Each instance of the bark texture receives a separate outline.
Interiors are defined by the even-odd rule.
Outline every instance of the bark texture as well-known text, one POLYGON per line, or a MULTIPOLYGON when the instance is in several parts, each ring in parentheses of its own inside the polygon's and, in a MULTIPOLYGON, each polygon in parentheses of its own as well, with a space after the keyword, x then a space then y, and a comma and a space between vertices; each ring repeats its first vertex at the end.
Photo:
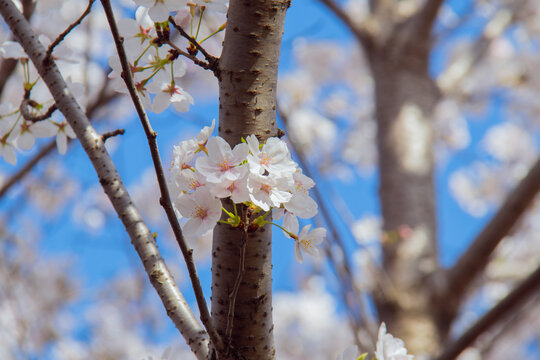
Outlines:
MULTIPOLYGON (((218 72, 220 99, 219 134, 233 146, 249 135, 254 133, 261 141, 277 135, 276 118, 276 88, 279 56, 285 13, 291 2, 271 0, 230 0, 223 51, 220 59, 218 72)), ((232 322, 231 346, 235 351, 219 358, 275 359, 272 313, 271 228, 267 225, 247 235, 244 272, 238 291, 232 322)), ((218 333, 227 341, 228 317, 232 291, 238 275, 244 232, 219 223, 214 232, 212 259, 212 317, 218 333)))
POLYGON ((428 281, 430 275, 438 269, 437 257, 435 193, 433 176, 434 166, 433 144, 434 138, 434 128, 430 117, 440 95, 438 89, 428 74, 428 62, 429 48, 425 43, 409 36, 407 29, 398 28, 386 43, 373 48, 368 56, 375 82, 376 117, 378 126, 378 140, 380 185, 379 191, 385 234, 383 238, 383 266, 390 280, 385 285, 383 298, 377 298, 376 302, 381 320, 386 322, 391 332, 403 339, 412 354, 434 353, 440 345, 440 338, 431 300, 431 291, 428 281))
POLYGON ((53 96, 57 106, 73 129, 92 163, 102 186, 124 226, 142 262, 152 284, 160 297, 169 316, 173 321, 198 359, 205 359, 208 355, 208 337, 187 304, 162 258, 154 238, 131 199, 112 161, 105 148, 101 137, 94 129, 78 103, 70 92, 55 63, 50 59, 44 62, 46 51, 39 41, 37 36, 32 30, 29 24, 11 0, 0 0, 0 12, 13 33, 26 52, 53 96))

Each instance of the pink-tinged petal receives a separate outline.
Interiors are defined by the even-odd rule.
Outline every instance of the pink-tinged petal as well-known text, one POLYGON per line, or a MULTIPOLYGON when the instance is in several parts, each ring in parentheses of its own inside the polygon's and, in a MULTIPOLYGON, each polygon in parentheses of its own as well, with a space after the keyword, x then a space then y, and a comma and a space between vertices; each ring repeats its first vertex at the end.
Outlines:
POLYGON ((6 144, 2 144, 0 150, 2 156, 8 163, 12 165, 16 165, 17 161, 17 159, 14 147, 10 144, 8 143, 6 144))
POLYGON ((298 237, 300 238, 298 239, 304 239, 307 235, 309 231, 310 227, 311 229, 311 224, 308 224, 303 227, 298 237))
POLYGON ((175 204, 177 208, 181 215, 188 218, 192 216, 192 214, 196 207, 196 204, 191 194, 184 194, 179 196, 178 196, 175 202, 175 204))
POLYGON ((77 138, 76 137, 76 135, 73 130, 69 124, 66 124, 64 128, 64 132, 65 132, 67 136, 73 139, 77 138))
POLYGON ((50 137, 55 135, 58 129, 56 125, 49 121, 45 120, 46 121, 42 121, 35 123, 31 126, 31 130, 34 135, 35 136, 39 138, 44 137, 50 137))
POLYGON ((152 109, 152 112, 159 113, 163 112, 166 108, 167 109, 170 104, 170 100, 169 102, 170 97, 165 93, 158 93, 154 98, 151 109, 152 109))
POLYGON ((294 248, 296 261, 300 262, 298 263, 303 263, 303 257, 300 249, 300 245, 298 241, 296 241, 295 244, 294 248))
POLYGON ((149 8, 153 6, 155 4, 156 0, 134 0, 134 1, 137 5, 142 6, 149 8))
POLYGON ((176 111, 181 112, 185 112, 189 111, 190 105, 193 105, 193 100, 190 95, 189 98, 185 98, 181 101, 173 102, 173 105, 176 111))
MULTIPOLYGON (((286 214, 283 221, 283 228, 289 232, 297 236, 298 236, 299 227, 299 223, 297 218, 295 217, 297 216, 288 216, 288 214, 286 214)), ((290 238, 289 234, 288 234, 284 232, 285 236, 288 238, 290 238)))
POLYGON ((22 58, 26 58, 28 57, 24 51, 22 47, 18 42, 10 41, 5 41, 0 48, 0 52, 4 58, 12 58, 17 59, 22 58))
POLYGON ((66 134, 62 131, 59 131, 57 135, 56 140, 57 148, 60 154, 63 155, 66 153, 67 149, 67 138, 66 134))
POLYGON ((293 213, 301 218, 307 219, 311 218, 317 214, 318 210, 318 206, 314 200, 308 195, 303 193, 295 193, 292 197, 288 202, 284 203, 284 207, 289 211, 293 213))
POLYGON ((169 16, 169 10, 163 3, 159 2, 157 2, 154 6, 149 9, 149 13, 148 13, 151 19, 155 22, 163 22, 167 20, 169 16))
POLYGON ((35 143, 35 138, 33 134, 29 132, 25 132, 21 133, 17 141, 17 145, 22 149, 24 150, 28 150, 32 148, 35 143))
POLYGON ((241 143, 236 145, 232 151, 232 162, 236 164, 243 162, 246 158, 249 153, 249 148, 247 144, 245 143, 241 143))

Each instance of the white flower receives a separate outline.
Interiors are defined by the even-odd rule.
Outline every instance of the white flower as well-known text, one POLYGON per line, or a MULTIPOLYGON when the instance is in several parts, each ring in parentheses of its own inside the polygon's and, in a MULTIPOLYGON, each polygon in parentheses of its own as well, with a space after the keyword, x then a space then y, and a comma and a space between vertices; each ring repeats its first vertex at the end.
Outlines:
POLYGON ((163 22, 167 20, 170 12, 182 9, 186 6, 186 1, 178 0, 134 0, 137 5, 144 6, 149 8, 149 15, 151 19, 155 22, 163 22))
POLYGON ((308 195, 304 193, 298 192, 294 193, 289 201, 283 204, 284 208, 288 211, 302 218, 306 219, 314 217, 318 211, 318 206, 316 202, 308 195))
POLYGON ((290 153, 285 142, 275 137, 268 138, 260 150, 259 142, 255 135, 249 135, 246 140, 251 154, 247 156, 247 159, 250 167, 250 171, 254 173, 262 174, 266 171, 271 174, 282 176, 291 176, 296 171, 297 165, 291 158, 290 153))
POLYGON ((175 205, 182 216, 189 218, 187 222, 183 227, 183 231, 186 238, 193 239, 203 235, 214 228, 214 227, 221 216, 222 206, 220 200, 211 195, 209 191, 203 189, 199 189, 192 194, 187 194, 180 196, 177 200, 175 205))
POLYGON ((360 354, 359 353, 358 346, 355 345, 351 345, 346 348, 345 348, 343 352, 337 355, 335 360, 357 360, 360 354))
POLYGON ((210 127, 206 126, 204 127, 196 137, 195 140, 197 144, 200 151, 206 151, 206 145, 210 136, 214 130, 215 126, 215 119, 213 119, 210 127))
POLYGON ((311 224, 304 226, 302 230, 298 236, 295 243, 295 253, 296 259, 299 263, 303 263, 303 257, 301 251, 302 250, 309 254, 313 256, 319 256, 319 250, 315 247, 320 244, 321 244, 326 236, 326 229, 321 227, 316 228, 309 232, 310 227, 311 229, 311 224))
POLYGON ((15 59, 28 58, 27 54, 24 51, 22 47, 18 42, 12 41, 5 41, 0 48, 0 52, 4 58, 11 58, 15 59))
POLYGON ((73 139, 77 137, 76 136, 69 124, 65 123, 67 122, 64 122, 60 123, 53 123, 58 127, 57 132, 56 140, 57 148, 60 154, 65 154, 67 150, 67 139, 68 137, 73 139))
POLYGON ((289 179, 275 176, 271 173, 267 176, 250 173, 248 180, 248 189, 250 192, 250 198, 253 203, 265 211, 268 211, 272 207, 278 207, 283 203, 287 202, 291 199, 292 195, 288 190, 291 186, 289 179))
POLYGON ((185 112, 189 110, 190 105, 194 105, 194 101, 191 95, 173 82, 159 82, 156 80, 149 85, 148 89, 153 93, 157 94, 155 97, 151 108, 153 112, 160 113, 166 109, 172 103, 176 110, 180 112, 185 112))
POLYGON ((233 181, 229 180, 225 180, 220 183, 216 184, 210 184, 210 191, 216 196, 220 198, 225 198, 230 196, 234 203, 242 203, 250 200, 249 193, 247 186, 247 176, 245 176, 233 181))
POLYGON ((16 165, 17 161, 16 154, 16 149, 9 137, 4 136, 0 141, 0 156, 2 156, 8 163, 12 165, 16 165))
POLYGON ((407 355, 407 350, 402 340, 393 336, 386 331, 386 327, 385 323, 382 323, 379 329, 378 336, 375 353, 377 360, 411 360, 414 358, 413 355, 407 355))
POLYGON ((290 201, 283 204, 286 210, 295 214, 295 215, 305 219, 314 217, 319 209, 316 203, 308 194, 308 190, 314 186, 315 182, 310 178, 301 173, 301 170, 297 170, 293 175, 295 186, 292 193, 293 195, 290 201))
POLYGON ((22 119, 18 125, 14 130, 14 136, 18 134, 17 140, 17 144, 20 148, 24 150, 28 150, 32 148, 35 142, 35 137, 47 137, 55 135, 57 131, 57 127, 51 122, 46 120, 33 123, 34 122, 26 121, 22 119))
POLYGON ((203 5, 207 9, 222 13, 226 13, 227 11, 228 5, 227 7, 228 0, 192 0, 194 3, 202 7, 203 5))
POLYGON ((207 148, 208 156, 197 159, 196 163, 196 167, 202 174, 206 176, 207 181, 213 183, 219 183, 225 180, 233 181, 245 176, 248 170, 245 165, 240 165, 246 158, 249 150, 246 143, 237 144, 232 151, 229 144, 222 137, 213 137, 208 140, 207 148))
POLYGON ((287 237, 291 237, 295 239, 295 253, 296 259, 299 263, 303 262, 302 250, 313 256, 318 256, 319 252, 318 248, 315 247, 321 244, 326 236, 326 229, 321 227, 315 228, 310 233, 311 223, 303 227, 301 232, 297 235, 299 228, 298 220, 295 218, 284 218, 283 227, 288 233, 284 233, 287 237))

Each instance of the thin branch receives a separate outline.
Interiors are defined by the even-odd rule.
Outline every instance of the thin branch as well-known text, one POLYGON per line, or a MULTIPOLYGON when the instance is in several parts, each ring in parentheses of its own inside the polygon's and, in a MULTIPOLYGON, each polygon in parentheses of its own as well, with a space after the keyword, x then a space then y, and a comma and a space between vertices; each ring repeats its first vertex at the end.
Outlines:
POLYGON ((197 65, 201 67, 206 70, 210 70, 215 71, 214 66, 208 63, 198 59, 196 56, 184 51, 181 49, 171 41, 170 40, 166 43, 175 50, 178 54, 190 59, 191 60, 197 65))
POLYGON ((364 29, 356 25, 347 13, 333 0, 319 0, 324 4, 340 19, 353 34, 368 53, 372 51, 375 45, 373 37, 364 29))
POLYGON ((169 21, 178 32, 192 44, 196 47, 195 48, 201 52, 211 67, 210 69, 215 73, 218 68, 219 59, 209 54, 197 41, 184 31, 182 27, 176 24, 173 17, 169 17, 169 21))
POLYGON ((36 104, 33 100, 29 99, 30 92, 26 91, 22 102, 19 108, 21 114, 25 120, 33 123, 42 121, 50 118, 57 109, 56 104, 51 105, 44 114, 40 115, 33 115, 29 112, 28 107, 36 108, 36 104))
POLYGON ((459 259, 454 266, 447 271, 446 278, 446 287, 443 294, 441 294, 441 298, 446 299, 454 299, 455 303, 451 312, 449 321, 455 316, 459 302, 470 287, 473 281, 484 269, 489 261, 491 255, 503 238, 508 235, 512 228, 532 203, 536 195, 540 190, 540 160, 539 158, 527 175, 521 182, 507 197, 505 201, 491 220, 482 230, 465 253, 459 259))
POLYGON ((62 33, 58 35, 56 39, 50 44, 45 55, 44 60, 46 62, 50 60, 55 47, 60 44, 71 31, 82 22, 85 17, 90 13, 92 5, 96 0, 89 0, 87 8, 77 20, 69 25, 62 33))
POLYGON ((515 310, 520 306, 531 296, 540 289, 540 266, 509 294, 495 306, 483 316, 472 326, 454 342, 447 346, 437 360, 451 360, 456 358, 461 352, 474 343, 478 337, 507 315, 515 310))
POLYGON ((160 202, 166 213, 173 232, 183 254, 194 291, 200 313, 200 317, 203 324, 207 331, 212 343, 219 352, 224 348, 222 340, 212 324, 212 320, 209 312, 192 254, 193 250, 188 247, 172 205, 171 199, 159 153, 157 142, 157 133, 153 130, 151 126, 143 105, 139 97, 132 78, 130 67, 115 20, 113 11, 109 0, 101 0, 114 40, 122 67, 122 77, 125 82, 147 138, 159 186, 161 194, 160 202))
POLYGON ((72 128, 92 163, 102 186, 124 226, 142 262, 152 284, 156 290, 169 316, 187 341, 191 349, 200 360, 207 359, 209 353, 208 338, 204 330, 200 325, 177 286, 157 247, 154 237, 135 206, 127 190, 122 182, 121 178, 100 137, 92 126, 74 97, 64 90, 68 88, 53 59, 43 64, 45 56, 45 49, 38 40, 35 33, 11 0, 0 0, 0 13, 21 45, 33 63, 44 82, 48 87, 58 107, 72 128))
POLYGON ((104 133, 101 137, 103 142, 106 142, 107 139, 117 136, 122 135, 125 133, 125 129, 117 129, 112 131, 104 133))

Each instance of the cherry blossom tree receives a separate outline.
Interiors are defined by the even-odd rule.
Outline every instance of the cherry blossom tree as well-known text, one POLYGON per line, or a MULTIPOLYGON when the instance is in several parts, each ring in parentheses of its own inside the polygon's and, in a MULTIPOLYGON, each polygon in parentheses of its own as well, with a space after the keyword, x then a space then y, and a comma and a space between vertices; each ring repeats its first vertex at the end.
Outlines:
POLYGON ((120 1, 0 0, 4 31, 0 34, 0 155, 12 169, 1 182, 0 199, 22 188, 2 209, 0 347, 2 358, 48 357, 62 359, 104 358, 219 359, 402 359, 423 358, 502 358, 538 336, 538 285, 540 281, 535 195, 540 184, 536 145, 535 67, 540 15, 533 1, 469 1, 465 6, 436 0, 321 1, 314 6, 341 24, 352 37, 350 42, 296 39, 293 46, 296 65, 277 76, 285 17, 292 2, 281 0, 234 1, 210 0, 124 0, 120 1), (43 258, 39 250, 40 222, 27 219, 34 211, 19 205, 33 203, 42 215, 52 217, 73 200, 75 218, 89 234, 120 218, 122 242, 132 244, 138 256, 132 271, 107 280, 79 317, 68 310, 82 291, 68 260, 43 258), (469 122, 483 112, 504 114, 504 120, 486 125, 478 144, 487 155, 453 171, 447 182, 459 206, 476 217, 498 209, 470 245, 449 267, 442 266, 436 176, 479 135, 470 135, 469 122), (160 147, 156 118, 162 112, 180 118, 213 89, 219 92, 219 119, 180 140, 170 149, 160 147), (114 154, 127 137, 123 128, 135 113, 147 140, 152 166, 129 186, 114 154), (272 293, 272 240, 283 233, 302 272, 302 288, 296 293, 272 293), (378 169, 380 213, 358 218, 348 204, 363 201, 355 193, 346 198, 331 189, 352 181, 373 181, 372 170, 378 169), (49 154, 71 152, 73 140, 80 143, 92 166, 94 186, 84 189, 58 157, 45 167, 49 154), (167 324, 167 315, 181 335, 166 344, 150 340, 145 332, 158 332, 167 324), (210 257, 212 286, 206 290, 199 275, 210 257), (338 293, 342 312, 328 290, 338 293), (179 247, 186 265, 177 264, 179 247), (172 159, 168 170, 161 158, 172 159), (182 277, 190 285, 179 287, 182 277), (315 226, 304 221, 315 217, 315 226))

